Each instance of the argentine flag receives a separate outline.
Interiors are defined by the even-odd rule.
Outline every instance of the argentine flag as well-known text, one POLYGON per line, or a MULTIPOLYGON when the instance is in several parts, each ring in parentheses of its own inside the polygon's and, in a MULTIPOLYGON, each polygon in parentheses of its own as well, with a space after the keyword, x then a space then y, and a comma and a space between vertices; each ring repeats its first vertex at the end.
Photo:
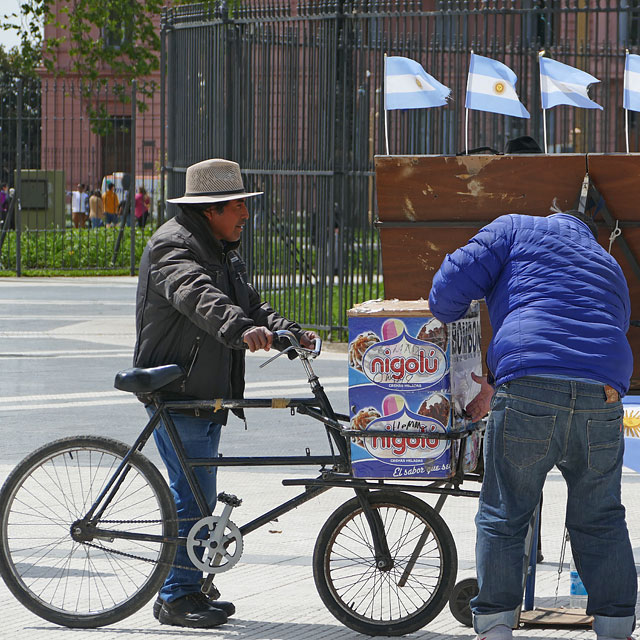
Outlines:
POLYGON ((591 109, 603 109, 603 107, 590 99, 587 92, 587 88, 591 84, 600 82, 597 78, 581 70, 548 58, 539 57, 540 69, 542 108, 547 109, 560 105, 568 105, 591 109))
POLYGON ((471 58, 468 77, 465 107, 469 109, 492 112, 523 118, 530 118, 530 114, 518 98, 515 89, 517 76, 509 67, 498 61, 471 53, 471 58))
POLYGON ((626 58, 624 80, 624 96, 623 105, 624 109, 636 111, 640 111, 640 55, 631 54, 627 54, 626 58))
POLYGON ((623 420, 625 440, 625 448, 623 465, 640 473, 640 395, 628 395, 623 398, 624 415, 623 420))
POLYGON ((445 105, 451 90, 430 76, 418 62, 408 58, 396 56, 385 57, 385 110, 402 109, 411 109, 437 107, 445 105))

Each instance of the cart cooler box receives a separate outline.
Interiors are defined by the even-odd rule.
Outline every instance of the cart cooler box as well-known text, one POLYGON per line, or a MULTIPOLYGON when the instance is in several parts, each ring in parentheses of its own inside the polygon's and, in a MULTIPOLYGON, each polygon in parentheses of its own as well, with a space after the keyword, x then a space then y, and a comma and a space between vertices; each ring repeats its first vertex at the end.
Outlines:
MULTIPOLYGON (((445 325, 430 314, 427 301, 373 300, 358 305, 349 311, 349 388, 350 426, 352 430, 388 431, 389 436, 352 437, 350 446, 352 472, 355 477, 374 479, 396 478, 401 479, 448 478, 455 473, 462 441, 429 438, 429 434, 462 431, 471 428, 470 421, 462 415, 464 408, 475 396, 481 387, 470 378, 471 371, 481 376, 480 320, 478 303, 474 302, 463 319, 445 325), (394 436, 393 431, 416 431, 416 437, 394 436)), ((480 446, 480 434, 475 431, 465 438, 463 472, 473 471, 477 465, 480 446)))

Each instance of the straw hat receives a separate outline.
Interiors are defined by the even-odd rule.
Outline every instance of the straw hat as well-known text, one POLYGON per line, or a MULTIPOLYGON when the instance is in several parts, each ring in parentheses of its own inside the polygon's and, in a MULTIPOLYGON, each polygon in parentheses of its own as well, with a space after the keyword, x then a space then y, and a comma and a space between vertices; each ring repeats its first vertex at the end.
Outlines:
POLYGON ((246 198, 260 195, 264 192, 246 192, 244 187, 239 165, 235 162, 223 159, 210 159, 194 164, 187 168, 185 193, 183 197, 168 199, 169 203, 202 204, 214 203, 246 198))

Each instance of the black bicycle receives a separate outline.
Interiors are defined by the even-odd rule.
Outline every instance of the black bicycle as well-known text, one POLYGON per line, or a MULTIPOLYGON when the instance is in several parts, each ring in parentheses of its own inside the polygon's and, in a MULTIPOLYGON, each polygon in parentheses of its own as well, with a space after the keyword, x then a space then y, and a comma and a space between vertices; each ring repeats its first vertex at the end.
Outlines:
MULTIPOLYGON (((115 388, 148 396, 155 412, 132 446, 104 437, 81 436, 65 438, 45 445, 26 457, 9 475, 0 493, 0 573, 9 589, 24 606, 42 618, 67 627, 92 628, 114 623, 131 615, 156 595, 173 561, 177 545, 185 546, 192 562, 204 575, 203 592, 212 593, 214 574, 231 569, 242 555, 244 536, 333 487, 351 487, 356 495, 331 514, 319 533, 313 555, 313 573, 318 592, 333 616, 352 629, 367 635, 403 635, 422 628, 443 610, 457 575, 457 553, 452 535, 438 511, 448 495, 478 496, 477 492, 459 488, 465 478, 479 480, 479 475, 462 473, 462 451, 454 478, 423 484, 353 478, 350 471, 349 438, 375 437, 377 433, 350 430, 348 416, 335 413, 310 363, 322 349, 319 339, 313 351, 301 347, 291 332, 276 332, 290 345, 264 364, 294 349, 305 370, 314 397, 163 402, 157 391, 186 375, 178 365, 121 371, 116 377, 115 388), (320 456, 187 458, 169 410, 256 408, 286 408, 322 422, 330 439, 330 454, 320 456), (220 493, 221 515, 212 515, 193 471, 199 466, 320 465, 319 476, 307 479, 285 479, 282 484, 304 486, 303 492, 240 527, 230 520, 231 511, 241 502, 234 496, 220 493), (161 419, 202 512, 185 537, 179 537, 175 504, 163 475, 141 452, 161 419), (408 491, 441 494, 435 509, 408 491)), ((469 432, 436 435, 444 439, 459 439, 462 450, 469 432)), ((394 435, 415 438, 415 431, 397 431, 394 435)))

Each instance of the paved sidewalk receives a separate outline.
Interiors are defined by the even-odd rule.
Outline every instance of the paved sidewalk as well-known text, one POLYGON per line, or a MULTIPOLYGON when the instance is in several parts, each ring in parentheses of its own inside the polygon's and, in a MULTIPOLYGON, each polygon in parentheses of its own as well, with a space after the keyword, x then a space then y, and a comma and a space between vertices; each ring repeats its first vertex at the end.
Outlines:
MULTIPOLYGON (((39 619, 21 606, 0 582, 0 599, 4 620, 0 637, 14 640, 45 640, 67 636, 79 639, 122 640, 139 634, 154 638, 181 638, 205 635, 217 638, 264 640, 346 639, 364 637, 345 628, 325 609, 316 592, 311 569, 313 546, 319 529, 332 510, 351 496, 349 491, 336 489, 284 516, 270 526, 246 536, 243 556, 235 568, 215 579, 224 596, 236 603, 237 615, 227 625, 213 630, 182 630, 161 626, 152 618, 150 605, 118 624, 96 630, 68 630, 39 619)), ((557 564, 562 536, 564 484, 560 474, 552 474, 546 486, 543 521, 543 551, 546 559, 538 568, 536 606, 568 606, 569 583, 567 565, 558 581, 557 564)), ((246 472, 223 468, 220 480, 221 488, 243 498, 243 505, 234 512, 233 522, 241 524, 277 502, 293 495, 296 489, 281 487, 279 474, 267 472, 246 472)), ((441 513, 455 537, 459 556, 459 579, 473 575, 473 552, 475 499, 450 497, 441 513)), ((454 619, 447 608, 424 629, 409 636, 417 638, 473 638, 473 633, 454 619)), ((625 496, 629 509, 629 521, 635 549, 640 546, 640 517, 639 476, 628 472, 625 476, 625 496)), ((524 629, 516 633, 518 638, 595 638, 591 631, 547 629, 524 629)), ((0 466, 0 475, 5 476, 9 469, 0 466)))
MULTIPOLYGON (((333 489, 245 538, 243 555, 236 567, 215 580, 224 597, 236 603, 237 615, 225 626, 211 630, 182 629, 158 625, 151 615, 151 603, 119 624, 94 630, 74 630, 58 627, 33 615, 13 598, 0 579, 0 608, 3 618, 0 628, 0 640, 50 640, 72 638, 76 640, 127 640, 135 636, 164 640, 206 637, 245 640, 344 640, 364 637, 344 627, 325 609, 314 587, 311 564, 314 542, 323 523, 336 507, 353 496, 348 490, 333 489)), ((81 301, 68 316, 53 317, 54 310, 42 281, 23 286, 24 281, 12 280, 8 287, 0 280, 0 304, 5 304, 5 315, 9 318, 8 301, 18 301, 12 312, 10 331, 4 331, 0 316, 1 358, 25 379, 5 393, 27 401, 29 376, 38 375, 44 363, 52 377, 45 381, 50 386, 59 382, 61 366, 82 367, 85 347, 65 342, 68 335, 78 335, 78 322, 86 321, 92 330, 80 339, 103 349, 96 358, 110 357, 107 372, 128 364, 131 344, 131 296, 108 307, 103 317, 92 316, 89 285, 115 297, 118 291, 107 291, 108 279, 95 279, 85 287, 81 301), (33 288, 43 299, 27 305, 23 299, 33 288), (40 313, 53 326, 44 329, 36 320, 40 313), (57 352, 77 347, 77 353, 61 357, 57 352), (25 333, 31 333, 27 347, 23 342, 25 333), (24 306, 24 320, 17 317, 24 306), (111 344, 113 353, 103 351, 111 344)), ((560 474, 550 474, 545 491, 542 529, 544 561, 538 568, 536 606, 568 606, 569 581, 567 563, 558 578, 558 564, 563 532, 565 489, 560 474)), ((5 397, 6 411, 0 414, 0 436, 6 441, 22 438, 20 457, 36 446, 29 438, 55 439, 66 433, 80 432, 80 406, 87 400, 70 398, 42 405, 41 414, 21 410, 17 399, 5 397), (47 418, 57 412, 57 428, 55 434, 47 418), (35 430, 29 431, 28 423, 36 421, 35 430), (16 424, 8 434, 6 424, 16 424), (75 420, 71 427, 63 422, 75 420)), ((300 488, 281 486, 282 476, 271 469, 241 470, 225 468, 220 471, 219 488, 243 498, 243 505, 234 512, 232 520, 239 525, 299 492, 300 488)), ((475 498, 449 498, 441 513, 455 537, 459 559, 458 580, 474 575, 475 498)), ((623 492, 636 560, 640 563, 640 474, 625 470, 623 492)), ((474 638, 473 631, 460 625, 446 608, 426 628, 407 637, 430 639, 474 638)), ((101 389, 106 399, 95 401, 106 405, 116 424, 131 412, 137 417, 141 407, 112 403, 102 378, 88 381, 85 373, 80 389, 101 389)), ((589 630, 521 629, 515 638, 595 639, 589 630)), ((82 283, 52 279, 51 286, 62 299, 68 290, 82 288, 82 283)), ((321 377, 343 374, 340 356, 328 353, 329 365, 321 377)), ((0 456, 0 483, 5 478, 18 459, 6 454, 0 456)), ((112 279, 116 287, 136 286, 134 279, 112 279)), ((246 438, 256 438, 262 425, 251 424, 246 438)), ((305 477, 304 471, 297 470, 286 477, 305 477)), ((87 372, 98 368, 98 361, 89 362, 87 372)), ((235 436, 232 429, 225 436, 230 443, 235 436)), ((433 506, 436 498, 420 496, 433 506)), ((130 442, 130 436, 113 435, 130 442)), ((63 393, 60 388, 47 393, 63 393)))

